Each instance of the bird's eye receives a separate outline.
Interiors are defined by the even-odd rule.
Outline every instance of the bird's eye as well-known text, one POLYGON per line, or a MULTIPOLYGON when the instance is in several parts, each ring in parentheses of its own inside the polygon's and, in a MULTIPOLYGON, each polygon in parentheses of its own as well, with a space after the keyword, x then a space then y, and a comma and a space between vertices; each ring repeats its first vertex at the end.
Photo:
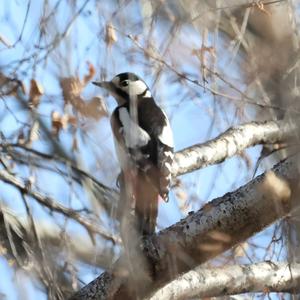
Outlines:
POLYGON ((129 82, 128 80, 124 80, 119 84, 123 87, 124 87, 128 86, 129 82))

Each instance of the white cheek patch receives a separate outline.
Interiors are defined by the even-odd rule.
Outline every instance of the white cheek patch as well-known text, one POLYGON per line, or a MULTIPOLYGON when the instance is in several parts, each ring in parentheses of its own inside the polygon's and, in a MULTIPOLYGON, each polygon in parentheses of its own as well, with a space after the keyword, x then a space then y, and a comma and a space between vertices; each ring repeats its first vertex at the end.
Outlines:
POLYGON ((166 124, 162 129, 162 131, 158 137, 159 140, 164 144, 172 148, 174 147, 173 135, 171 127, 168 119, 165 113, 163 111, 164 117, 165 115, 165 120, 166 124))
MULTIPOLYGON (((146 85, 143 81, 139 80, 135 81, 130 81, 128 86, 126 88, 129 95, 140 95, 142 94, 148 89, 146 85)), ((125 90, 124 87, 123 89, 125 90)))
POLYGON ((123 126, 123 134, 126 146, 130 148, 140 147, 143 146, 147 145, 150 140, 150 137, 147 132, 137 125, 130 117, 128 110, 125 108, 120 108, 119 111, 119 117, 121 122, 123 126))

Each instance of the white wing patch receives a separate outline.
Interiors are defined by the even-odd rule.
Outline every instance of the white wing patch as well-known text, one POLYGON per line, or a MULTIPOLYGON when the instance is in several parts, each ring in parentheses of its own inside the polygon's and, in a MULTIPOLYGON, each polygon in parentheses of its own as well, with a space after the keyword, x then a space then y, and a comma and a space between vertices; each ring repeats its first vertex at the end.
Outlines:
POLYGON ((119 111, 119 117, 121 122, 123 126, 123 134, 126 146, 130 148, 140 147, 143 146, 147 145, 150 140, 150 138, 149 134, 135 123, 130 117, 128 110, 125 108, 120 108, 119 111))
POLYGON ((172 148, 174 147, 173 135, 171 127, 168 119, 164 111, 162 111, 165 117, 166 125, 162 128, 162 132, 161 133, 158 137, 159 140, 164 144, 172 148))
POLYGON ((148 98, 152 97, 151 93, 148 89, 145 94, 144 93, 143 97, 147 97, 148 98))

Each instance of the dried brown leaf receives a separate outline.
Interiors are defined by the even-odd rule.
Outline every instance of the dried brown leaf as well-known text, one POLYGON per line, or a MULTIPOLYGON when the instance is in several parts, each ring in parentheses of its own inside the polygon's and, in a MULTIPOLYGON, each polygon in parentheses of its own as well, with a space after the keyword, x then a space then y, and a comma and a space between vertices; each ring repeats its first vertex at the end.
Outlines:
POLYGON ((30 129, 27 143, 30 144, 34 141, 38 140, 39 138, 39 122, 37 121, 35 121, 31 127, 30 129))
POLYGON ((78 97, 80 101, 80 95, 84 87, 84 86, 78 77, 68 77, 66 78, 62 78, 60 79, 60 83, 62 90, 64 100, 66 103, 70 103, 75 106, 78 101, 78 97))
POLYGON ((67 129, 69 122, 69 118, 68 114, 64 114, 63 116, 62 114, 61 120, 62 128, 63 130, 67 129))
POLYGON ((16 78, 10 78, 5 75, 2 73, 0 73, 0 94, 8 96, 9 95, 17 95, 18 89, 20 89, 24 95, 25 93, 26 95, 26 91, 24 83, 16 78))
POLYGON ((36 107, 38 106, 40 102, 40 98, 44 93, 43 88, 35 79, 31 79, 30 84, 30 88, 29 97, 30 105, 34 106, 32 107, 36 107))
MULTIPOLYGON (((89 68, 89 72, 84 78, 82 83, 79 78, 75 77, 61 78, 60 83, 62 90, 64 100, 66 104, 69 103, 83 116, 88 118, 92 118, 98 120, 102 117, 107 115, 106 107, 100 97, 94 97, 89 101, 84 101, 80 95, 83 89, 88 82, 93 78, 95 74, 95 70, 94 66, 90 63, 88 63, 89 68)), ((72 122, 72 125, 76 125, 77 121, 69 116, 68 123, 72 122)), ((62 122, 63 127, 65 128, 66 120, 63 119, 62 122)))
POLYGON ((80 110, 83 104, 84 106, 84 101, 82 100, 80 95, 84 87, 84 85, 80 80, 79 78, 75 77, 70 77, 66 78, 62 78, 60 79, 60 83, 62 90, 63 97, 66 104, 70 103, 76 110, 80 111, 80 110))
POLYGON ((68 128, 68 124, 69 125, 76 127, 77 125, 77 120, 74 116, 67 114, 60 115, 60 113, 56 111, 53 111, 51 115, 52 127, 52 131, 53 135, 57 136, 61 130, 64 130, 68 128))
POLYGON ((85 85, 90 82, 95 75, 96 71, 93 65, 94 64, 92 64, 89 62, 87 62, 88 68, 88 74, 84 76, 84 80, 83 80, 85 85))
POLYGON ((76 117, 72 115, 68 115, 68 122, 71 126, 76 127, 77 125, 77 118, 76 117))
POLYGON ((105 105, 103 101, 100 97, 93 97, 90 101, 86 102, 84 102, 79 111, 83 116, 92 118, 96 120, 98 120, 102 117, 107 115, 107 113, 105 105))
POLYGON ((113 23, 108 23, 106 27, 106 31, 105 42, 107 43, 108 47, 110 47, 117 41, 117 37, 116 32, 112 24, 113 23))
POLYGON ((52 134, 57 137, 59 133, 62 128, 61 116, 59 112, 55 111, 54 110, 51 114, 52 128, 52 134))

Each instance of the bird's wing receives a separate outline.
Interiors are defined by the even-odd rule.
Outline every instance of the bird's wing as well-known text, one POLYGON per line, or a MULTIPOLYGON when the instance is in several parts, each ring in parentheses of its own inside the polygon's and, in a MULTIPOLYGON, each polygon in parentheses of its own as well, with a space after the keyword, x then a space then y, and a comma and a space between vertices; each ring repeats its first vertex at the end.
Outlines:
POLYGON ((156 168, 155 177, 151 177, 159 191, 160 196, 166 201, 168 200, 168 193, 170 188, 172 171, 172 165, 174 156, 173 135, 171 127, 168 119, 166 115, 163 110, 154 103, 150 101, 143 105, 143 109, 139 110, 139 122, 141 127, 151 136, 152 150, 150 153, 151 156, 150 159, 155 167, 156 168))

